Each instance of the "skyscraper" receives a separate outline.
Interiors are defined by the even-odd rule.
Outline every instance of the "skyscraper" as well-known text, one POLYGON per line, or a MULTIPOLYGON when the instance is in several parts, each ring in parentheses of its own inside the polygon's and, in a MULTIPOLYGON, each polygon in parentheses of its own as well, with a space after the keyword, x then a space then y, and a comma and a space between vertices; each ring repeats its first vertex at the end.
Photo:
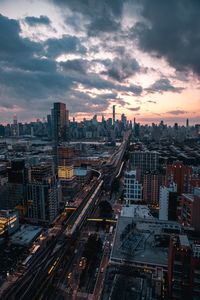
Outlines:
POLYGON ((17 117, 15 114, 13 117, 13 121, 12 128, 13 134, 14 136, 18 136, 19 135, 18 124, 17 117))
POLYGON ((66 111, 66 106, 64 103, 56 102, 53 107, 52 111, 51 112, 52 135, 53 145, 53 152, 54 162, 56 167, 56 171, 57 171, 58 163, 57 158, 58 160, 58 146, 63 142, 67 140, 67 129, 68 113, 70 113, 66 111))
POLYGON ((49 113, 49 115, 47 115, 47 130, 48 138, 51 139, 52 137, 52 117, 49 113))
POLYGON ((115 120, 115 105, 113 105, 113 115, 112 120, 114 126, 115 120))
POLYGON ((67 201, 72 198, 73 198, 73 196, 77 190, 77 186, 76 179, 74 175, 74 167, 73 165, 75 153, 75 149, 73 146, 62 144, 57 149, 57 160, 58 174, 58 178, 59 178, 62 190, 62 198, 64 205, 66 200, 67 201))
POLYGON ((28 218, 36 222, 51 223, 56 217, 58 213, 59 201, 60 201, 59 197, 60 193, 59 188, 59 183, 57 180, 51 165, 45 165, 41 165, 33 166, 30 171, 30 178, 27 189, 27 196, 28 218))
POLYGON ((25 161, 22 159, 16 159, 12 161, 11 162, 11 166, 8 170, 8 207, 9 209, 13 209, 17 207, 21 212, 23 215, 26 202, 26 194, 25 196, 26 191, 27 175, 27 171, 25 167, 25 161))
POLYGON ((67 118, 66 105, 63 103, 62 103, 56 102, 58 103, 54 103, 54 106, 52 110, 52 137, 55 144, 57 145, 61 142, 66 141, 66 132, 67 118))

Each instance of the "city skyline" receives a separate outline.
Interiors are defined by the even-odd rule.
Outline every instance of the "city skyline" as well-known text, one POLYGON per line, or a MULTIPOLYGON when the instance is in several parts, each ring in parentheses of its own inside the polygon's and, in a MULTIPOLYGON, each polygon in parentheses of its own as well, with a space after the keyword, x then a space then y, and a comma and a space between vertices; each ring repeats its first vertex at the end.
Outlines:
POLYGON ((200 122, 200 113, 199 78, 200 70, 199 59, 200 41, 198 35, 199 22, 198 15, 200 4, 195 1, 168 1, 164 4, 156 0, 149 2, 145 0, 139 1, 85 1, 77 0, 71 1, 39 0, 25 1, 2 0, 0 4, 1 45, 0 50, 0 122, 5 124, 11 122, 15 113, 20 121, 29 121, 46 116, 49 112, 53 102, 63 102, 69 110, 71 120, 74 115, 77 120, 103 114, 107 118, 112 116, 112 106, 116 105, 116 120, 123 112, 130 121, 136 116, 137 121, 143 124, 159 123, 161 119, 168 124, 185 124, 187 117, 192 125, 200 122))

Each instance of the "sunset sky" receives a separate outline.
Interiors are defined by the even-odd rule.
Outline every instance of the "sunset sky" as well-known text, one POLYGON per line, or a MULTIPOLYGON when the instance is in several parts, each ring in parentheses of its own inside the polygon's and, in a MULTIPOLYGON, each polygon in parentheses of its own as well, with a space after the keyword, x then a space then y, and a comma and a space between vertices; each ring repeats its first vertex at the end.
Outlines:
POLYGON ((75 116, 78 120, 95 115, 109 117, 114 103, 118 114, 125 113, 130 121, 135 117, 140 123, 150 123, 162 120, 169 124, 176 122, 184 125, 186 118, 190 118, 190 124, 200 123, 200 1, 195 0, 43 0, 0 0, 0 123, 10 122, 16 113, 19 121, 28 121, 44 117, 50 112, 53 102, 64 102, 70 112, 70 117, 75 116))

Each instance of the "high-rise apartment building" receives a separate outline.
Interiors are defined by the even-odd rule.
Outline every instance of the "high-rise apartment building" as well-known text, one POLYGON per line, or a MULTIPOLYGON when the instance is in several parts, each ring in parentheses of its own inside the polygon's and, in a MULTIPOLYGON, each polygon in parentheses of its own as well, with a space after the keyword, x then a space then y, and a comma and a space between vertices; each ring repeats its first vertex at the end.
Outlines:
POLYGON ((27 214, 28 218, 35 222, 47 223, 51 223, 57 216, 59 207, 59 202, 60 190, 59 183, 57 180, 51 165, 44 164, 46 165, 41 165, 33 166, 30 171, 30 175, 29 182, 27 188, 27 214))
POLYGON ((113 111, 112 122, 114 126, 115 123, 115 105, 113 105, 113 111))
POLYGON ((165 175, 162 174, 156 171, 153 171, 149 172, 145 172, 143 178, 143 200, 149 205, 158 205, 159 201, 159 196, 160 186, 165 185, 166 178, 165 175))
POLYGON ((58 144, 61 142, 66 141, 66 134, 67 118, 66 105, 63 103, 62 103, 56 102, 58 103, 54 103, 51 116, 52 116, 52 136, 54 143, 58 144))
POLYGON ((73 146, 66 144, 63 143, 62 145, 58 146, 57 150, 58 170, 58 178, 59 178, 62 190, 62 195, 63 205, 64 205, 66 201, 72 200, 73 197, 77 191, 77 184, 76 179, 74 173, 74 165, 75 149, 73 146))
POLYGON ((126 204, 129 204, 143 200, 142 199, 142 184, 138 182, 136 175, 136 170, 131 170, 133 171, 129 171, 125 172, 124 177, 124 190, 125 188, 124 198, 126 202, 126 204))
POLYGON ((11 165, 8 169, 8 208, 11 209, 17 208, 19 210, 20 214, 24 214, 25 213, 26 199, 26 193, 27 175, 27 171, 25 165, 25 161, 22 159, 16 159, 12 161, 11 160, 11 165))
POLYGON ((58 177, 61 179, 69 179, 73 177, 74 175, 74 164, 75 148, 72 146, 63 144, 58 147, 58 177))
POLYGON ((158 161, 159 157, 157 152, 153 151, 132 151, 134 152, 130 152, 130 160, 132 167, 132 168, 136 168, 140 170, 141 172, 142 178, 146 171, 154 171, 158 169, 158 161))
POLYGON ((17 211, 9 210, 0 210, 0 237, 3 236, 12 234, 14 231, 18 229, 19 225, 19 220, 18 213, 17 211))
POLYGON ((51 115, 47 115, 47 134, 49 139, 53 138, 52 137, 52 116, 51 115))
POLYGON ((56 104, 55 102, 51 112, 52 138, 54 144, 53 145, 53 152, 54 162, 56 167, 56 171, 57 171, 58 165, 58 146, 63 142, 68 140, 69 136, 68 124, 69 122, 69 111, 66 111, 66 105, 63 103, 57 102, 56 104))
POLYGON ((171 183, 169 187, 163 186, 160 187, 159 206, 160 206, 159 211, 159 220, 176 220, 177 202, 177 186, 175 183, 171 183))
POLYGON ((181 195, 183 193, 187 193, 190 188, 190 183, 192 176, 192 168, 183 164, 183 163, 179 161, 175 161, 172 165, 167 165, 166 171, 166 175, 167 183, 170 184, 171 182, 175 182, 177 185, 177 189, 178 195, 181 195))

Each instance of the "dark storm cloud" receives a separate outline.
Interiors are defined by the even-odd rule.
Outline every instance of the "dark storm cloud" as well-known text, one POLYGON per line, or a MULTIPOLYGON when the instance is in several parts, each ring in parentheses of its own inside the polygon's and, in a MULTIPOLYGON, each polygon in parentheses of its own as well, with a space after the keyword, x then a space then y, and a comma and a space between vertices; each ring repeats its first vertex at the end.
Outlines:
POLYGON ((118 104, 123 107, 126 105, 130 105, 130 103, 121 98, 116 98, 114 102, 118 104))
MULTIPOLYGON (((70 77, 73 82, 80 83, 86 88, 95 88, 101 90, 108 90, 120 92, 126 92, 127 94, 134 95, 141 95, 141 94, 143 90, 142 86, 133 84, 127 85, 120 84, 107 79, 105 79, 99 74, 95 72, 91 72, 87 71, 87 69, 88 65, 93 63, 93 61, 89 61, 82 59, 84 60, 78 59, 80 60, 69 60, 65 62, 61 62, 60 64, 62 67, 65 74, 69 77, 70 77), (79 66, 80 68, 80 72, 71 72, 73 69, 73 71, 77 71, 79 66)), ((94 60, 94 64, 98 61, 94 60)), ((103 61, 104 65, 105 61, 103 61)), ((100 62, 99 59, 98 62, 100 62)))
POLYGON ((86 27, 88 34, 94 36, 99 33, 112 32, 119 30, 120 26, 120 19, 122 15, 123 7, 123 0, 117 0, 113 1, 107 0, 100 0, 102 1, 96 0, 91 1, 89 0, 50 0, 63 9, 63 7, 68 8, 73 12, 82 14, 89 23, 86 27))
POLYGON ((147 21, 138 22, 132 31, 134 36, 137 36, 140 46, 144 51, 151 52, 155 55, 165 57, 171 65, 175 67, 178 70, 191 70, 200 76, 200 37, 199 33, 200 23, 200 19, 199 15, 200 11, 200 1, 196 0, 169 0, 165 1, 155 0, 143 0, 139 1, 135 0, 140 3, 142 8, 142 15, 147 21))
POLYGON ((74 1, 68 0, 52 0, 55 4, 62 7, 66 7, 66 6, 72 11, 78 12, 90 17, 105 15, 103 14, 108 13, 111 15, 118 17, 120 17, 122 13, 123 7, 123 0, 114 0, 116 1, 108 0, 100 0, 102 1, 96 0, 72 0, 74 1))
MULTIPOLYGON (((138 96, 139 99, 135 101, 135 107, 129 107, 130 111, 139 111, 142 103, 157 103, 152 100, 141 100, 141 95, 151 93, 163 93, 167 92, 180 93, 184 88, 175 86, 173 80, 178 78, 178 74, 183 74, 182 70, 192 70, 200 75, 200 38, 199 34, 200 22, 199 14, 200 10, 200 1, 194 0, 169 0, 165 1, 155 0, 101 0, 49 0, 62 9, 61 23, 65 20, 63 27, 67 27, 67 32, 77 32, 73 35, 64 35, 59 38, 52 38, 39 42, 35 42, 21 35, 20 22, 0 15, 0 102, 2 107, 13 108, 16 102, 19 107, 36 111, 39 106, 48 111, 53 101, 65 101, 72 112, 95 112, 104 111, 114 103, 123 106, 129 105, 122 98, 126 96, 138 96), (139 55, 140 65, 134 56, 135 38, 137 38, 139 47, 150 54, 166 58, 169 63, 177 69, 176 76, 170 77, 152 68, 143 66, 141 57, 139 55), (134 84, 131 77, 138 73, 152 74, 152 72, 157 72, 161 78, 145 89, 139 84, 134 84), (130 29, 126 29, 136 21, 130 10, 127 14, 127 2, 132 5, 137 2, 141 7, 142 18, 137 14, 138 23, 130 29), (55 59, 63 54, 76 54, 77 59, 73 59, 58 63, 55 59), (103 56, 105 52, 105 59, 98 58, 103 56), (131 24, 131 16, 134 20, 131 24), (98 95, 94 93, 98 90, 98 95)), ((51 22, 47 16, 33 17, 25 17, 25 22, 39 30, 41 25, 50 26, 51 22)), ((168 111, 171 116, 186 113, 180 109, 168 111)), ((28 32, 24 32, 27 36, 28 32)))
POLYGON ((128 110, 133 111, 139 111, 140 110, 140 106, 136 107, 128 108, 128 110))
POLYGON ((60 65, 63 69, 65 71, 69 71, 67 72, 73 71, 78 72, 80 74, 86 74, 89 62, 87 60, 81 59, 73 59, 75 60, 70 60, 63 62, 60 63, 60 65))
POLYGON ((34 72, 38 72, 55 73, 57 68, 57 65, 55 61, 49 59, 39 58, 33 58, 31 59, 22 61, 21 63, 20 61, 20 69, 22 70, 34 72))
POLYGON ((63 37, 59 39, 55 38, 48 39, 45 44, 45 45, 47 48, 47 52, 46 54, 47 56, 55 58, 62 54, 69 53, 76 53, 85 54, 87 50, 81 43, 78 37, 68 35, 64 35, 63 37))
POLYGON ((120 28, 120 22, 116 21, 112 19, 108 19, 110 18, 105 16, 104 17, 98 18, 91 23, 87 26, 88 34, 90 36, 94 36, 98 35, 99 32, 114 32, 119 30, 120 28))
POLYGON ((118 81, 122 81, 133 75, 138 72, 139 72, 140 68, 139 63, 135 60, 137 59, 131 58, 132 57, 126 55, 121 58, 114 58, 111 62, 111 60, 104 63, 104 65, 107 65, 107 72, 104 72, 104 74, 106 74, 111 78, 118 81))
POLYGON ((168 92, 179 93, 184 89, 181 87, 176 87, 172 85, 169 79, 165 78, 161 78, 155 82, 149 87, 145 90, 148 92, 153 93, 159 93, 168 92))
POLYGON ((34 55, 35 54, 39 55, 42 51, 43 47, 38 43, 33 42, 26 38, 22 38, 20 35, 20 26, 18 21, 12 19, 8 19, 8 18, 0 14, 0 63, 3 64, 16 64, 17 66, 21 64, 25 59, 27 60, 31 59, 34 55))
POLYGON ((82 20, 80 14, 76 13, 73 14, 65 17, 65 23, 72 28, 77 32, 80 32, 82 29, 82 23, 81 25, 82 20))
POLYGON ((82 59, 69 60, 65 62, 56 62, 54 58, 64 53, 78 53, 82 55, 88 50, 82 46, 80 41, 77 37, 66 35, 59 39, 49 39, 44 42, 33 42, 26 38, 22 38, 19 22, 0 15, 0 22, 1 27, 0 36, 2 42, 0 45, 0 77, 1 103, 5 108, 12 107, 17 103, 17 106, 25 110, 23 114, 27 116, 27 107, 30 114, 39 108, 44 111, 49 110, 51 101, 63 101, 67 98, 67 104, 73 112, 88 111, 103 111, 114 101, 123 106, 127 104, 124 100, 118 97, 118 93, 126 93, 130 95, 140 95, 142 92, 142 86, 133 84, 129 86, 117 83, 112 80, 106 80, 99 74, 89 71, 90 64, 96 64, 96 61, 89 61, 82 59), (77 86, 81 83, 85 89, 97 89, 102 90, 102 94, 92 96, 86 92, 77 92, 77 86), (109 90, 110 93, 105 94, 104 90, 109 90), (80 100, 84 101, 79 105, 80 100))
POLYGON ((42 98, 44 102, 48 97, 63 96, 63 93, 73 85, 72 80, 64 75, 60 74, 57 70, 57 65, 55 61, 48 59, 43 59, 42 56, 44 52, 43 44, 33 42, 26 38, 23 38, 20 34, 20 26, 18 21, 0 15, 0 38, 1 42, 0 47, 0 75, 1 105, 6 102, 3 100, 7 99, 7 104, 5 108, 9 106, 12 107, 13 103, 18 105, 27 107, 27 103, 31 103, 33 101, 36 108, 42 98))
POLYGON ((29 16, 25 18, 26 23, 31 26, 42 25, 50 25, 51 23, 50 19, 46 16, 42 15, 39 17, 29 16))
POLYGON ((67 95, 67 99, 68 101, 67 103, 68 107, 72 113, 79 112, 95 113, 104 112, 107 108, 109 104, 111 104, 114 99, 117 99, 117 95, 116 93, 104 94, 100 94, 93 97, 86 93, 77 90, 72 93, 69 92, 67 95))
POLYGON ((86 87, 90 87, 100 89, 106 89, 115 90, 119 92, 129 92, 130 94, 139 95, 141 94, 143 90, 141 86, 139 85, 133 85, 125 86, 127 85, 116 84, 108 80, 106 80, 102 78, 97 74, 93 73, 89 74, 88 75, 88 76, 80 80, 86 87))
POLYGON ((9 88, 10 94, 20 103, 23 98, 26 103, 33 101, 31 100, 37 101, 44 100, 50 96, 59 96, 63 95, 63 92, 70 88, 72 84, 71 78, 67 78, 57 72, 29 72, 21 70, 4 70, 0 69, 0 85, 9 88))
POLYGON ((0 103, 0 107, 7 109, 14 109, 15 105, 11 103, 2 101, 0 103))
POLYGON ((177 115, 181 115, 187 113, 186 111, 182 110, 171 110, 173 111, 168 111, 167 114, 177 115))

